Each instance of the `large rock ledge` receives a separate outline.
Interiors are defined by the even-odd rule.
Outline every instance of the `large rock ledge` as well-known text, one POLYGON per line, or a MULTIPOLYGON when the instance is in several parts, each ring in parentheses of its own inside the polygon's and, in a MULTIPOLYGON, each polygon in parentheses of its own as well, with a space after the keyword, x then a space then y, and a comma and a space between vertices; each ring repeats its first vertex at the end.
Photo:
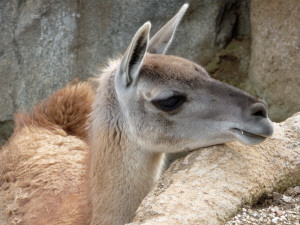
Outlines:
POLYGON ((173 163, 169 169, 165 172, 154 188, 143 201, 137 212, 136 216, 132 225, 145 224, 222 224, 237 212, 244 203, 254 203, 262 196, 275 190, 282 189, 294 184, 300 185, 300 112, 285 121, 275 125, 275 132, 273 137, 268 139, 260 145, 252 146, 247 146, 236 142, 224 145, 220 145, 206 148, 193 152, 184 158, 180 159, 173 163))

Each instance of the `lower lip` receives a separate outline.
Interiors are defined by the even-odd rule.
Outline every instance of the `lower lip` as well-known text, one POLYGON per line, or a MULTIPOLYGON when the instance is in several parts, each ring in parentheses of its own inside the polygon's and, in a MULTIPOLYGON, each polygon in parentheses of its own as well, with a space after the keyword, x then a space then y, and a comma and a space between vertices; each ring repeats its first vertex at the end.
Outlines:
POLYGON ((234 135, 239 137, 243 139, 246 139, 251 142, 251 141, 256 142, 260 142, 264 140, 265 140, 266 137, 265 137, 251 133, 248 132, 237 128, 234 128, 230 129, 231 131, 234 135))

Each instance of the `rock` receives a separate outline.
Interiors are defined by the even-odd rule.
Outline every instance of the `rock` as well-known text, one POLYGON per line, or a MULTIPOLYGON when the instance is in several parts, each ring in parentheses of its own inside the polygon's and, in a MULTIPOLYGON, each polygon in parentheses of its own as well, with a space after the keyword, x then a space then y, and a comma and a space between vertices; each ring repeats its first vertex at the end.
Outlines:
POLYGON ((272 224, 277 224, 278 223, 278 219, 280 218, 276 217, 271 220, 272 222, 272 224))
POLYGON ((14 127, 14 122, 9 120, 10 121, 0 122, 0 149, 1 151, 1 147, 10 136, 12 134, 14 127))
MULTIPOLYGON (((37 2, 33 0, 22 1, 16 0, 2 0, 0 4, 0 90, 0 121, 12 119, 12 113, 28 108, 78 76, 82 81, 96 73, 99 65, 104 64, 107 58, 123 52, 137 29, 145 22, 149 20, 153 23, 152 34, 171 18, 186 0, 174 1, 170 0, 162 1, 158 0, 138 1, 125 0, 121 1, 100 1, 96 0, 76 1, 41 0, 37 2)), ((249 0, 200 1, 191 0, 190 7, 179 28, 169 53, 179 55, 205 64, 214 54, 228 43, 234 33, 247 36, 250 32, 249 13, 249 0)))
POLYGON ((300 28, 299 24, 300 18, 300 5, 298 0, 291 0, 287 2, 283 0, 273 1, 267 1, 253 0, 251 3, 251 18, 252 40, 250 67, 249 75, 251 80, 254 84, 254 87, 260 96, 268 102, 269 106, 270 118, 276 121, 282 121, 296 112, 300 110, 299 98, 300 94, 300 38, 300 28))
POLYGON ((275 211, 277 216, 282 217, 283 215, 283 211, 278 209, 275 211))
POLYGON ((290 203, 292 201, 292 197, 284 195, 283 194, 282 199, 283 201, 287 203, 290 203))
MULTIPOLYGON (((300 140, 300 112, 286 121, 279 124, 275 124, 275 132, 273 136, 261 144, 253 146, 246 146, 237 142, 205 148, 193 152, 187 156, 176 161, 170 167, 163 175, 152 190, 143 201, 136 213, 136 217, 131 225, 152 224, 222 224, 239 211, 242 205, 247 204, 253 204, 257 202, 261 196, 268 195, 274 190, 283 190, 290 186, 300 184, 300 165, 296 165, 300 158, 300 146, 294 146, 293 143, 300 140)), ((271 215, 275 218, 275 210, 271 215)), ((270 222, 270 217, 265 220, 270 222)), ((247 211, 245 208, 243 213, 247 211)))
POLYGON ((1 27, 0 44, 0 90, 0 121, 11 119, 14 112, 23 109, 27 109, 33 104, 53 93, 57 89, 64 86, 67 81, 74 79, 76 75, 77 49, 75 48, 77 40, 77 18, 75 14, 78 5, 56 0, 52 1, 42 0, 37 2, 32 0, 27 1, 5 0, 0 2, 1 27))
POLYGON ((292 187, 288 188, 286 192, 287 195, 290 196, 300 195, 300 186, 297 186, 293 188, 292 187))

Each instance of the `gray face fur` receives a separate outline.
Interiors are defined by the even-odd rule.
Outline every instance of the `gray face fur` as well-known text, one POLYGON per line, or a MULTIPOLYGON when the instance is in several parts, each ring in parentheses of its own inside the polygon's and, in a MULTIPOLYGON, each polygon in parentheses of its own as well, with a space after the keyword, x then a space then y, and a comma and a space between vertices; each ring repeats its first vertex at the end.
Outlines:
POLYGON ((129 136, 141 145, 145 149, 152 151, 174 152, 194 149, 205 146, 238 140, 246 144, 258 144, 273 133, 273 126, 267 114, 267 107, 265 103, 236 88, 212 79, 202 67, 188 60, 173 56, 159 55, 155 53, 164 53, 169 46, 176 28, 188 5, 184 5, 178 13, 149 41, 149 33, 151 25, 149 21, 138 30, 126 52, 115 75, 115 87, 122 114, 127 125, 129 136))

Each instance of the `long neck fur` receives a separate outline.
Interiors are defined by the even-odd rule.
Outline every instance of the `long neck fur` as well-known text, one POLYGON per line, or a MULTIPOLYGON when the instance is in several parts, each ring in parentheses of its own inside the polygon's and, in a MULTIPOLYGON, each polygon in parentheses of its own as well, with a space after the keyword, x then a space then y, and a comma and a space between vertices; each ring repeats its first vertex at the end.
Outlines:
POLYGON ((90 141, 91 147, 89 159, 89 195, 92 211, 91 220, 91 224, 106 224, 113 225, 126 223, 133 219, 135 211, 158 177, 163 163, 163 153, 154 153, 144 150, 131 138, 127 128, 126 122, 123 117, 117 99, 114 84, 114 76, 115 66, 111 66, 108 70, 104 71, 99 78, 99 86, 97 92, 96 100, 93 106, 93 110, 91 117, 90 141))

